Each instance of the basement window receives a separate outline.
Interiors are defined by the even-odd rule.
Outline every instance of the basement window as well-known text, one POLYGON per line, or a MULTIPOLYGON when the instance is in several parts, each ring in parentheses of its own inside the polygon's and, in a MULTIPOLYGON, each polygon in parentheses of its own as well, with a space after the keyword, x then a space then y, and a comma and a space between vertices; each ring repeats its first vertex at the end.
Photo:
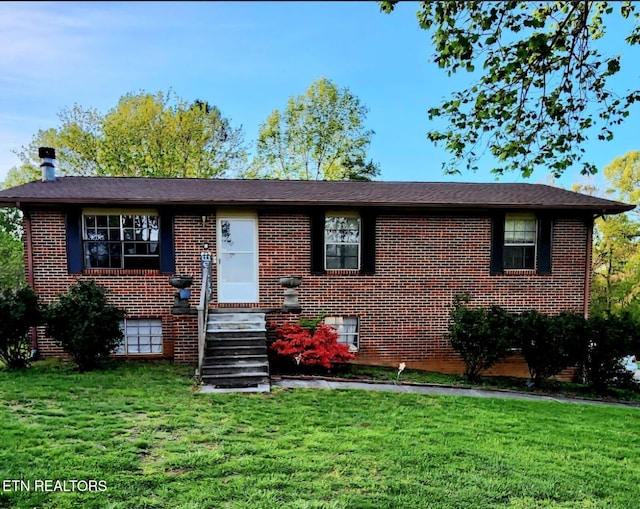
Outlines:
POLYGON ((333 316, 324 318, 324 324, 336 328, 338 335, 338 342, 348 345, 349 350, 353 352, 358 351, 359 345, 359 321, 357 317, 333 316))
POLYGON ((124 335, 124 339, 114 354, 119 355, 158 354, 162 354, 162 348, 163 344, 162 335, 162 326, 161 319, 126 319, 119 324, 124 335))

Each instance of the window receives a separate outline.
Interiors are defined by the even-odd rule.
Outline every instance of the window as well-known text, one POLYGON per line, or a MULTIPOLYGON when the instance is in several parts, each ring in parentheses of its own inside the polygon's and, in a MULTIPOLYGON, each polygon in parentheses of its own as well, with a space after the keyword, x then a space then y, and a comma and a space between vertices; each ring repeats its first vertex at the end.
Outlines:
POLYGON ((359 343, 359 326, 357 317, 349 317, 338 316, 334 317, 327 317, 324 319, 324 323, 335 328, 339 336, 338 341, 339 343, 348 344, 350 351, 357 351, 359 343))
POLYGON ((84 213, 82 225, 82 237, 85 268, 136 269, 158 269, 160 264, 159 257, 159 221, 157 213, 151 211, 119 214, 106 212, 84 213))
POLYGON ((160 319, 126 319, 119 325, 124 335, 124 339, 118 348, 115 353, 123 355, 128 354, 162 354, 162 325, 160 319))
POLYGON ((534 269, 536 256, 537 221, 535 216, 531 214, 507 214, 505 217, 504 240, 504 269, 534 269))
POLYGON ((360 268, 360 230, 361 224, 360 217, 356 215, 346 215, 328 214, 325 219, 325 270, 332 270, 346 269, 357 270, 360 268))

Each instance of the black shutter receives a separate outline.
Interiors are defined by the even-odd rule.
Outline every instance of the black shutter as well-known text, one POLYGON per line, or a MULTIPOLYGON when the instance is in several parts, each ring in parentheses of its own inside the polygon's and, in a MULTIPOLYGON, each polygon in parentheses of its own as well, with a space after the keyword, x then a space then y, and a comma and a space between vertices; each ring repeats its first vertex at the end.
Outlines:
POLYGON ((371 275, 375 273, 376 232, 376 217, 373 211, 366 210, 361 212, 360 216, 361 222, 361 273, 367 275, 371 275))
POLYGON ((503 274, 503 261, 504 239, 505 214, 502 212, 493 214, 491 221, 491 249, 490 272, 491 275, 503 274))
POLYGON ((325 235, 325 210, 313 210, 310 215, 310 228, 311 274, 318 275, 324 274, 326 273, 324 265, 325 235))
POLYGON ((537 273, 543 275, 547 275, 551 274, 551 261, 552 227, 552 221, 550 217, 546 215, 538 215, 538 222, 537 255, 537 273))
POLYGON ((81 227, 82 215, 81 209, 77 208, 73 208, 68 210, 66 214, 66 245, 68 272, 71 274, 81 274, 83 270, 83 260, 81 227))
POLYGON ((174 215, 166 211, 159 211, 159 216, 160 230, 159 234, 160 250, 160 272, 164 274, 175 274, 175 256, 174 233, 174 215))

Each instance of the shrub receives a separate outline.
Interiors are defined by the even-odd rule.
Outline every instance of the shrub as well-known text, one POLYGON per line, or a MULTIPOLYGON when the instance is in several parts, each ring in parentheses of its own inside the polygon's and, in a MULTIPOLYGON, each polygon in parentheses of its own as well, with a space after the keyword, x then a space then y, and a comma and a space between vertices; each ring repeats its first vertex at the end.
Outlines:
POLYGON ((31 287, 26 286, 15 290, 8 289, 0 291, 0 359, 10 369, 22 368, 28 366, 30 355, 30 348, 28 334, 30 328, 38 324, 41 316, 41 312, 37 296, 31 287))
POLYGON ((123 339, 123 334, 119 325, 125 316, 125 312, 107 303, 106 296, 106 289, 89 280, 79 282, 74 286, 70 288, 67 294, 60 296, 59 301, 48 308, 45 314, 46 332, 57 343, 72 357, 82 372, 94 369, 98 366, 100 361, 114 352, 123 339))
POLYGON ((302 327, 306 329, 313 335, 317 327, 322 324, 324 319, 328 316, 328 313, 323 311, 321 314, 314 318, 300 318, 297 323, 302 327))
POLYGON ((628 355, 637 327, 636 322, 628 315, 612 316, 605 317, 598 316, 588 319, 588 340, 587 349, 582 362, 587 383, 599 391, 603 392, 610 386, 631 386, 631 375, 620 362, 623 357, 628 355))
POLYGON ((465 364, 465 377, 470 381, 478 381, 481 372, 489 368, 509 353, 512 345, 512 340, 514 317, 498 306, 493 305, 488 308, 467 308, 464 303, 469 300, 462 297, 457 297, 453 309, 450 314, 449 338, 451 346, 460 356, 465 364))
POLYGON ((276 341, 269 346, 276 354, 294 360, 298 365, 307 366, 319 366, 330 370, 334 365, 347 362, 353 359, 354 355, 350 352, 347 345, 338 342, 338 335, 335 329, 319 322, 312 331, 300 324, 292 324, 288 323, 276 329, 276 341))
POLYGON ((541 385, 549 378, 558 374, 563 370, 577 363, 581 357, 581 341, 583 342, 586 335, 586 321, 581 314, 566 312, 551 317, 534 310, 529 310, 518 316, 516 321, 517 327, 515 333, 524 358, 528 366, 531 380, 534 385, 541 385))

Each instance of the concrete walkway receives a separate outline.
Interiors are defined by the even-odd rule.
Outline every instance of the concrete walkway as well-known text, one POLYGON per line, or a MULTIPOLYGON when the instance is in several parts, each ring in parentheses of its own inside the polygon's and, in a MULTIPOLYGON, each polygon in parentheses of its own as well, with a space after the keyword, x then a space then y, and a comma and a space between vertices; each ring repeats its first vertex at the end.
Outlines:
POLYGON ((271 387, 319 389, 346 389, 384 391, 403 393, 415 393, 431 395, 460 396, 545 401, 564 403, 570 403, 627 407, 640 409, 640 405, 633 403, 622 403, 553 396, 538 395, 505 390, 487 390, 430 385, 356 382, 344 381, 334 381, 322 379, 286 379, 272 380, 271 387))

